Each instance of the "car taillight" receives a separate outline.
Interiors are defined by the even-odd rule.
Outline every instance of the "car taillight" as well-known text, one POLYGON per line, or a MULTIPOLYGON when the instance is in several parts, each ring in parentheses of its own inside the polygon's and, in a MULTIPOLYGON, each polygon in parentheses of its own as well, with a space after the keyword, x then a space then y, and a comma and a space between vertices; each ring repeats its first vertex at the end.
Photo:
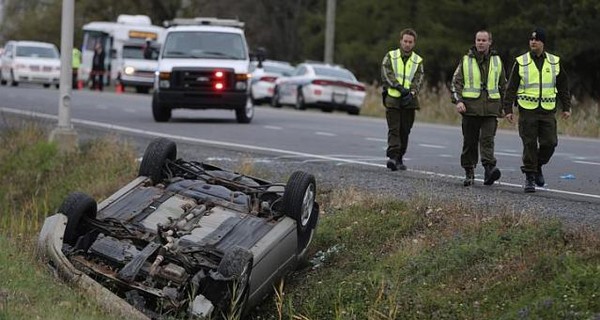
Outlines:
POLYGON ((314 80, 310 83, 317 85, 327 86, 328 85, 334 85, 338 83, 336 81, 324 80, 316 79, 318 80, 314 80))
POLYGON ((352 90, 359 91, 365 91, 365 87, 361 85, 350 85, 350 87, 352 90))
POLYGON ((220 82, 217 82, 214 86, 214 88, 218 90, 222 90, 224 88, 224 84, 220 82))
POLYGON ((223 78, 224 75, 222 71, 219 71, 215 72, 215 77, 221 79, 219 78, 223 78))
POLYGON ((275 82, 277 78, 278 77, 268 76, 264 76, 260 78, 260 81, 271 82, 275 82))

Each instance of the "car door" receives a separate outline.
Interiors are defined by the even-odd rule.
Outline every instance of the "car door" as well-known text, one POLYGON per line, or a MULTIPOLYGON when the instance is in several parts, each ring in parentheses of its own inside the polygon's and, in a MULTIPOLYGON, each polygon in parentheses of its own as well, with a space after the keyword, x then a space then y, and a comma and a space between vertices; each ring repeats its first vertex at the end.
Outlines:
POLYGON ((305 76, 308 71, 307 67, 304 65, 299 65, 294 72, 291 77, 288 77, 281 82, 279 89, 280 99, 280 103, 287 104, 295 104, 296 102, 298 86, 300 79, 305 76))

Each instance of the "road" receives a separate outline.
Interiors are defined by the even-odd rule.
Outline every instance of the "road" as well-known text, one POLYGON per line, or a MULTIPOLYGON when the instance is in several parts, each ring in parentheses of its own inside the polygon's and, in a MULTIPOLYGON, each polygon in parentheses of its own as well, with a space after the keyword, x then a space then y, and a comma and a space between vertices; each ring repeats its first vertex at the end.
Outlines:
MULTIPOLYGON (((290 109, 276 109, 266 106, 257 107, 255 117, 251 124, 238 124, 232 111, 212 110, 203 111, 185 110, 174 110, 172 122, 166 123, 154 123, 151 112, 151 96, 128 93, 74 91, 72 97, 72 120, 74 124, 97 127, 115 131, 146 135, 162 134, 196 143, 214 145, 239 150, 250 150, 304 160, 354 164, 360 166, 379 167, 385 171, 386 125, 384 119, 351 116, 340 113, 303 112, 290 109)), ((594 202, 600 201, 600 140, 560 136, 557 150, 549 165, 544 168, 547 188, 537 193, 552 196, 583 199, 594 202)), ((410 137, 410 143, 405 163, 412 172, 449 178, 462 179, 463 171, 459 164, 462 137, 460 127, 427 124, 416 122, 410 137)), ((20 86, 22 87, 0 87, 0 113, 23 113, 55 119, 58 111, 58 90, 20 86)), ((524 176, 520 173, 521 157, 521 142, 516 132, 499 130, 496 141, 496 155, 502 174, 499 185, 492 188, 516 190, 522 188, 524 176)), ((482 180, 483 170, 478 166, 477 175, 478 181, 482 180)))

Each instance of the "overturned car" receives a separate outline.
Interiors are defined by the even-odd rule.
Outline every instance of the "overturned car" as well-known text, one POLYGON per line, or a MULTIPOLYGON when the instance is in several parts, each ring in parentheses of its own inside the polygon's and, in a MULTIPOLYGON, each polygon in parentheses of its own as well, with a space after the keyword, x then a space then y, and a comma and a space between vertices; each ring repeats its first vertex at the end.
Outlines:
POLYGON ((38 240, 40 252, 59 275, 93 293, 107 307, 115 309, 125 318, 220 318, 235 319, 241 316, 273 290, 274 282, 288 274, 306 254, 317 224, 319 211, 316 201, 316 184, 314 176, 302 171, 293 172, 286 184, 275 183, 225 170, 205 163, 176 159, 177 152, 176 143, 159 137, 150 143, 144 153, 137 178, 97 205, 96 201, 84 193, 75 192, 68 195, 56 213, 46 219, 38 240))

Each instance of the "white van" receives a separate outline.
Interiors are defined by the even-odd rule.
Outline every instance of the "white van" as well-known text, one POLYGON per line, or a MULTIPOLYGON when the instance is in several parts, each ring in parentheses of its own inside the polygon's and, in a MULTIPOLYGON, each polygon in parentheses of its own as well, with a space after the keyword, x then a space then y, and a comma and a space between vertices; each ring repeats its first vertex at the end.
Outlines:
POLYGON ((16 86, 20 83, 32 83, 43 84, 46 88, 55 85, 58 89, 60 78, 60 67, 61 63, 58 49, 54 44, 35 41, 10 41, 5 45, 5 49, 1 57, 1 63, 0 84, 5 85, 9 82, 12 86, 16 86))
POLYGON ((254 115, 254 108, 249 93, 249 72, 250 62, 248 48, 243 29, 243 23, 236 20, 227 20, 212 18, 197 18, 193 19, 177 19, 171 22, 176 25, 167 29, 158 62, 158 71, 155 79, 152 106, 153 115, 156 122, 165 122, 170 120, 173 109, 181 108, 196 109, 226 109, 235 111, 236 119, 239 123, 250 123, 254 115))

